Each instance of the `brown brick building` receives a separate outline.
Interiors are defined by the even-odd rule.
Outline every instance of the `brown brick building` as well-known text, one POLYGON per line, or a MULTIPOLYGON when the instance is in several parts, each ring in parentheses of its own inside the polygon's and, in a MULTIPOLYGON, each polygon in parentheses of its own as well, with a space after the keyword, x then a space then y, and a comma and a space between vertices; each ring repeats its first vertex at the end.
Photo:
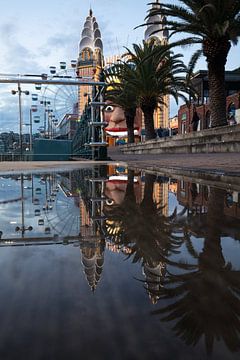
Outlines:
MULTIPOLYGON (((194 76, 193 83, 196 89, 198 96, 196 103, 195 102, 198 115, 200 119, 198 126, 198 130, 202 130, 211 127, 211 115, 209 105, 209 94, 207 72, 201 70, 194 76)), ((237 122, 240 123, 240 69, 237 69, 233 71, 226 71, 225 75, 226 81, 226 98, 227 102, 226 107, 226 114, 233 114, 237 122)), ((186 105, 182 105, 179 109, 178 114, 178 133, 181 134, 188 133, 192 131, 192 126, 191 122, 193 115, 193 102, 190 108, 186 105)))

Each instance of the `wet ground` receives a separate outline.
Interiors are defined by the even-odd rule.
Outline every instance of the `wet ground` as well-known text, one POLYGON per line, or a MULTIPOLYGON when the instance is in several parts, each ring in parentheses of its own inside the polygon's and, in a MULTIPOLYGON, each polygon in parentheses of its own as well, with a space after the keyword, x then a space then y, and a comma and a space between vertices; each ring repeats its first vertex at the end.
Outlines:
POLYGON ((170 169, 189 170, 189 171, 214 173, 217 172, 235 174, 236 176, 240 176, 240 153, 210 153, 206 154, 202 153, 196 154, 123 154, 120 147, 109 147, 108 152, 109 156, 115 161, 122 161, 127 163, 130 165, 137 164, 140 168, 153 167, 153 166, 157 169, 170 169))
MULTIPOLYGON (((217 173, 231 174, 240 177, 240 153, 221 153, 199 154, 130 154, 126 155, 121 152, 120 147, 110 147, 108 150, 108 154, 112 161, 112 162, 131 165, 136 165, 140 168, 146 168, 165 169, 196 172, 217 173)), ((90 160, 80 158, 73 161, 49 161, 9 162, 0 162, 0 173, 28 171, 34 170, 45 171, 45 169, 75 169, 83 166, 87 166, 90 160)), ((105 162, 97 161, 97 163, 110 163, 105 161, 105 162)))
POLYGON ((0 359, 120 359, 214 359, 239 359, 240 351, 240 242, 240 190, 237 183, 229 184, 194 179, 151 172, 142 171, 137 163, 128 169, 120 164, 100 166, 88 164, 80 169, 31 173, 1 175, 0 180, 0 319, 0 359))

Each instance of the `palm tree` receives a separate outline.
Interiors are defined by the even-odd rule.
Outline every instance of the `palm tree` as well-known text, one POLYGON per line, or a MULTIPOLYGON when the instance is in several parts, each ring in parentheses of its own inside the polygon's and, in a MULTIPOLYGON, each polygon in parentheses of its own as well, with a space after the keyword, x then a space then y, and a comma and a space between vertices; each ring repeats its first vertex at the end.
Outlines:
POLYGON ((170 50, 168 45, 158 45, 153 41, 148 42, 143 42, 143 45, 133 44, 133 51, 127 49, 126 57, 129 59, 125 62, 130 66, 131 72, 128 76, 127 80, 135 90, 139 106, 143 112, 146 134, 146 140, 153 139, 156 137, 154 126, 153 114, 159 105, 166 105, 163 98, 167 95, 172 95, 177 102, 179 97, 183 98, 186 102, 186 98, 184 93, 189 92, 189 87, 187 88, 185 80, 186 68, 181 59, 181 54, 174 55, 170 50))
POLYGON ((232 44, 237 45, 240 34, 240 0, 181 0, 181 5, 171 4, 161 4, 161 8, 151 10, 149 16, 153 16, 160 13, 164 19, 164 26, 173 33, 170 36, 181 33, 191 34, 191 37, 187 37, 175 43, 179 45, 196 44, 201 44, 202 48, 202 54, 206 57, 208 69, 209 92, 212 123, 212 127, 227 125, 226 114, 225 74, 225 66, 228 54, 232 44))
POLYGON ((124 56, 127 60, 114 66, 112 71, 107 73, 107 81, 110 80, 110 91, 107 91, 107 96, 125 109, 127 114, 130 105, 139 106, 143 112, 146 132, 146 140, 153 139, 156 137, 154 126, 153 114, 159 105, 165 105, 164 100, 165 95, 172 95, 177 102, 180 96, 186 101, 185 93, 190 92, 190 86, 186 86, 186 73, 186 67, 180 59, 181 55, 174 55, 169 50, 169 45, 157 45, 153 41, 149 42, 143 42, 143 45, 133 44, 133 52, 129 48, 124 56))

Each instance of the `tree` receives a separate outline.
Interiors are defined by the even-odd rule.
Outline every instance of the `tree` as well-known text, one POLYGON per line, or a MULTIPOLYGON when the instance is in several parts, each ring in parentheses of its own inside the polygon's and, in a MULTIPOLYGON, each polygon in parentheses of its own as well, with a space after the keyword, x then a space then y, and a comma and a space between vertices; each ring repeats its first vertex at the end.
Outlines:
POLYGON ((130 66, 131 72, 127 80, 135 90, 139 106, 143 112, 146 134, 146 140, 154 139, 156 135, 154 128, 154 122, 153 118, 154 112, 158 107, 160 105, 166 105, 163 98, 167 95, 172 95, 177 102, 179 97, 181 97, 186 101, 185 95, 189 90, 186 85, 185 77, 187 69, 181 60, 182 55, 179 54, 175 55, 170 51, 168 45, 157 45, 154 40, 149 42, 143 42, 143 45, 133 44, 133 51, 127 49, 126 55, 128 60, 125 62, 130 66))
POLYGON ((208 69, 209 92, 212 123, 212 127, 227 125, 226 112, 225 75, 225 66, 228 54, 232 44, 237 45, 240 34, 240 0, 181 0, 182 5, 168 4, 161 4, 160 8, 151 10, 149 16, 153 16, 160 13, 163 17, 166 30, 172 31, 170 37, 176 34, 184 33, 193 35, 180 40, 174 44, 176 45, 201 44, 203 54, 206 58, 208 69))
POLYGON ((168 45, 158 45, 152 40, 151 42, 143 42, 143 45, 133 44, 133 52, 129 48, 124 56, 125 60, 113 66, 111 73, 107 72, 107 82, 110 78, 110 89, 106 94, 115 102, 124 108, 126 114, 130 111, 129 104, 139 106, 143 112, 146 132, 146 140, 154 139, 156 136, 153 117, 154 111, 161 105, 165 105, 164 100, 165 95, 172 95, 177 102, 180 96, 186 101, 187 100, 184 94, 190 91, 190 86, 186 86, 186 76, 187 70, 181 59, 181 54, 174 55, 170 50, 168 45))

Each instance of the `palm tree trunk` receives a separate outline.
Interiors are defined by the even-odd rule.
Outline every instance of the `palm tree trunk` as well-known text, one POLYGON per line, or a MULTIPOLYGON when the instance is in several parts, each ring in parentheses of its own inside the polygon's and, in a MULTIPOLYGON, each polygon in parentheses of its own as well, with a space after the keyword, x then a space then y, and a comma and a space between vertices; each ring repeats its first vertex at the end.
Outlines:
POLYGON ((143 106, 141 108, 143 112, 144 116, 144 120, 146 135, 146 140, 156 139, 156 135, 154 127, 154 118, 153 120, 154 109, 146 106, 147 107, 143 106))
POLYGON ((201 255, 200 256, 200 261, 202 266, 206 266, 211 269, 216 268, 220 269, 224 266, 225 262, 222 251, 221 242, 221 228, 220 223, 224 218, 224 197, 226 194, 224 190, 215 188, 211 188, 211 191, 208 203, 207 224, 207 235, 204 242, 204 247, 201 255))
POLYGON ((126 120, 128 135, 128 143, 134 143, 134 118, 132 118, 126 115, 125 118, 126 116, 126 120))
POLYGON ((213 62, 208 64, 209 89, 209 96, 211 100, 210 102, 211 120, 211 127, 215 127, 227 125, 226 112, 226 104, 225 81, 225 64, 218 64, 218 66, 213 62))
POLYGON ((156 176, 152 174, 145 173, 145 178, 144 195, 143 199, 141 203, 141 207, 143 208, 145 213, 149 216, 151 216, 153 212, 154 206, 153 193, 154 187, 154 183, 156 179, 156 176))
POLYGON ((134 170, 128 169, 128 178, 126 191, 125 195, 125 199, 124 200, 128 199, 135 202, 136 200, 134 189, 134 170))
POLYGON ((134 143, 135 139, 134 138, 134 120, 136 113, 136 107, 135 109, 129 110, 125 110, 125 115, 127 127, 128 133, 128 143, 134 143))
POLYGON ((212 120, 211 127, 215 127, 227 125, 226 112, 226 103, 225 80, 225 65, 227 60, 227 56, 230 49, 231 45, 228 39, 224 37, 218 41, 212 41, 206 40, 203 45, 203 52, 207 59, 208 67, 209 96, 210 100, 211 120, 212 120))

